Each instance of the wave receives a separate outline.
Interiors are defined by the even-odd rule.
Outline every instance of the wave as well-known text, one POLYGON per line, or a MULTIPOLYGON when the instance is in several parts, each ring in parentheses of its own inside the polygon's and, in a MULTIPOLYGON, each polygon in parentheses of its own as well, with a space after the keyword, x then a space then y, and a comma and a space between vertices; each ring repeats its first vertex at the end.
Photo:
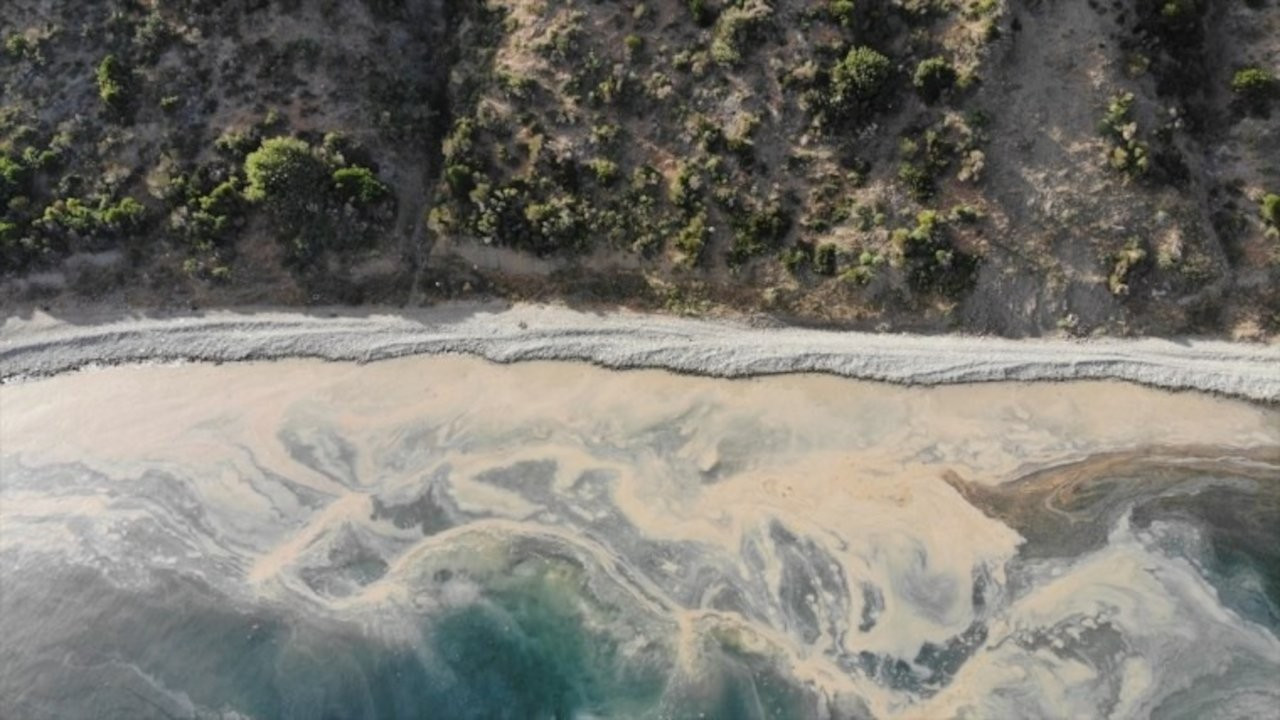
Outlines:
POLYGON ((1173 390, 1197 390, 1267 402, 1280 400, 1280 347, 1200 340, 1013 340, 959 336, 936 337, 755 327, 740 323, 686 319, 626 313, 588 314, 557 307, 523 306, 498 310, 483 306, 447 305, 412 314, 348 316, 270 312, 238 313, 227 311, 73 324, 41 316, 29 321, 11 318, 0 329, 0 377, 46 376, 88 366, 183 360, 218 362, 308 357, 361 362, 416 355, 462 353, 504 363, 537 360, 580 360, 615 369, 656 368, 714 377, 737 377, 810 372, 913 385, 933 385, 978 382, 1113 379, 1173 390))

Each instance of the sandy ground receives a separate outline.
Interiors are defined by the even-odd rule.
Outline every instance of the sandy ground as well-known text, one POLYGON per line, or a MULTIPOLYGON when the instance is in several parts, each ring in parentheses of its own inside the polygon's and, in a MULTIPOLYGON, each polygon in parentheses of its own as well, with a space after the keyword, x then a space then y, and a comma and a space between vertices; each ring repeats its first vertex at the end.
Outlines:
POLYGON ((1170 389, 1190 389, 1267 402, 1280 400, 1280 347, 1197 340, 1009 340, 977 337, 892 335, 758 327, 740 323, 672 318, 630 313, 589 314, 552 306, 512 306, 445 305, 412 314, 363 314, 216 311, 191 315, 58 319, 43 315, 8 319, 0 329, 0 377, 45 376, 92 365, 158 361, 198 360, 215 362, 296 357, 367 361, 422 354, 464 353, 504 363, 528 360, 580 360, 611 368, 657 368, 707 376, 732 377, 815 371, 860 379, 927 385, 998 381, 1113 379, 1170 389))

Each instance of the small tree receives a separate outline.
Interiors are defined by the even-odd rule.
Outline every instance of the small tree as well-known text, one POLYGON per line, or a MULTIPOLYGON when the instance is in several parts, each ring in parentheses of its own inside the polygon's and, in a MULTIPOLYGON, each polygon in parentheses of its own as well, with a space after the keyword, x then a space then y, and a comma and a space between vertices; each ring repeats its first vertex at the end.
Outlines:
POLYGON ((326 214, 331 196, 332 171, 320 154, 304 141, 288 137, 276 137, 265 140, 260 147, 245 158, 244 166, 247 183, 243 194, 246 200, 262 204, 268 211, 277 231, 279 240, 287 245, 295 259, 305 260, 335 239, 334 224, 326 214))
POLYGON ((1278 83, 1276 77, 1268 70, 1256 67, 1246 67, 1237 71, 1232 78, 1231 89, 1238 97, 1252 109, 1264 111, 1271 101, 1277 94, 1278 83))
POLYGON ((932 103, 953 86, 957 78, 957 73, 953 66, 943 57, 931 57, 920 62, 913 75, 913 84, 923 99, 927 102, 932 103))

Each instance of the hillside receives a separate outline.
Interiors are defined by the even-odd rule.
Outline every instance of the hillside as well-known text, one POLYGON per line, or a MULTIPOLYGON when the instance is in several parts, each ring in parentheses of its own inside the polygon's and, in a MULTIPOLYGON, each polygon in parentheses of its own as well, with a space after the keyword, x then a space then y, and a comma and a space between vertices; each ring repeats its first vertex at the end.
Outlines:
POLYGON ((1280 334, 1280 11, 1277 0, 665 0, 602 2, 591 0, 108 0, 11 0, 0 6, 4 45, 0 61, 0 301, 9 312, 114 303, 141 307, 340 304, 421 305, 456 296, 562 300, 592 306, 627 305, 694 314, 764 312, 789 321, 876 329, 955 330, 1004 334, 1194 334, 1263 339, 1280 334))

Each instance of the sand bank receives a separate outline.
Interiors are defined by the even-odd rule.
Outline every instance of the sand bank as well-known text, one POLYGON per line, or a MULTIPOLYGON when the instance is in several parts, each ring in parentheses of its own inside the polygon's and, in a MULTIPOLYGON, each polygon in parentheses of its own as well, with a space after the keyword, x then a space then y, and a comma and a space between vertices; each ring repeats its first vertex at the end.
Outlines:
POLYGON ((365 362, 419 354, 463 353, 503 363, 531 360, 578 360, 618 369, 654 368, 719 378, 813 372, 894 383, 932 385, 998 381, 1113 379, 1166 389, 1196 390, 1266 402, 1280 400, 1280 347, 1215 341, 1146 339, 1134 340, 1016 340, 963 336, 921 336, 757 327, 741 322, 697 320, 623 312, 594 314, 547 306, 492 307, 449 305, 410 313, 351 316, 272 311, 250 312, 214 311, 197 314, 71 322, 42 315, 8 319, 0 329, 0 378, 51 375, 91 365, 188 360, 220 362, 304 357, 365 362))

